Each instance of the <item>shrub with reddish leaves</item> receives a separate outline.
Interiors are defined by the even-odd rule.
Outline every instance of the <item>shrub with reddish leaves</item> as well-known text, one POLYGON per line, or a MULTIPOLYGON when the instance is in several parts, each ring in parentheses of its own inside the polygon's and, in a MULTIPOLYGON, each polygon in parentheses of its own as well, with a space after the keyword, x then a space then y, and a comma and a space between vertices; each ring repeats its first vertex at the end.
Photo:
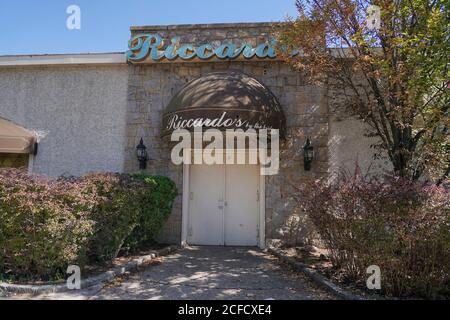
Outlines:
POLYGON ((364 287, 367 277, 366 268, 371 265, 378 265, 381 269, 381 289, 384 294, 395 296, 418 296, 432 298, 448 296, 450 283, 450 221, 449 217, 450 195, 448 188, 396 178, 380 181, 375 179, 367 180, 357 173, 354 177, 344 178, 335 184, 317 182, 299 187, 299 207, 309 216, 321 238, 330 253, 330 258, 335 268, 344 274, 347 280, 364 287))
POLYGON ((11 279, 50 279, 64 274, 68 264, 76 264, 82 267, 88 262, 101 262, 110 261, 115 258, 128 238, 132 239, 132 244, 136 247, 155 236, 169 215, 176 190, 172 181, 163 177, 150 177, 146 179, 127 174, 107 173, 90 174, 80 178, 68 178, 50 179, 28 174, 17 169, 0 169, 0 277, 11 279), (165 181, 164 185, 154 183, 154 179, 165 181), (143 221, 150 221, 151 228, 146 225, 143 221), (138 232, 132 233, 136 227, 138 232))
POLYGON ((94 222, 90 217, 90 211, 95 204, 92 200, 82 195, 83 185, 70 180, 50 180, 40 177, 28 175, 22 171, 15 169, 2 169, 0 173, 0 272, 6 276, 21 277, 32 277, 37 276, 45 278, 66 272, 61 269, 71 263, 83 265, 86 261, 86 254, 87 244, 93 233, 94 222))

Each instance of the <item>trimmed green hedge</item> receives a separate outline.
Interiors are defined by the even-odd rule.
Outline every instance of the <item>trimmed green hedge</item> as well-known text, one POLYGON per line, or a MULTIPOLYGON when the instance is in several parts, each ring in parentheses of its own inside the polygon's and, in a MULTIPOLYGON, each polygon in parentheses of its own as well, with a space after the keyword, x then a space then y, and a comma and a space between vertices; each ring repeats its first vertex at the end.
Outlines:
POLYGON ((105 262, 114 259, 123 246, 127 250, 139 248, 155 238, 170 214, 173 201, 177 193, 174 183, 165 177, 108 173, 90 174, 80 178, 60 178, 56 180, 31 175, 16 169, 0 169, 0 273, 4 278, 49 279, 64 274, 68 264, 76 264, 82 267, 89 262, 105 262))
POLYGON ((144 197, 141 204, 141 213, 139 216, 136 226, 130 235, 126 239, 124 247, 129 250, 133 251, 148 242, 153 241, 158 234, 166 220, 167 220, 172 210, 172 205, 174 200, 178 193, 175 183, 168 178, 163 176, 151 176, 141 174, 137 175, 133 175, 134 178, 144 182, 149 188, 151 190, 148 196, 144 197))

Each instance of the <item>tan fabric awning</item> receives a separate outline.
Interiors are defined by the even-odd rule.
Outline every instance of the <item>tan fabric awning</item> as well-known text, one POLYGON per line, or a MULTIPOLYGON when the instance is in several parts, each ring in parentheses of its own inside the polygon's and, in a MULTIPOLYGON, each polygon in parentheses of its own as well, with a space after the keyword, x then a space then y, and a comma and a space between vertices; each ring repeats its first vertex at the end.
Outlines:
POLYGON ((34 153, 35 145, 37 140, 34 133, 7 120, 0 118, 0 153, 34 153))
POLYGON ((280 137, 284 137, 286 122, 280 103, 270 89, 253 77, 238 71, 221 71, 204 75, 185 84, 173 97, 163 113, 162 136, 170 135, 175 129, 183 129, 192 130, 196 127, 215 128, 220 130, 233 129, 280 129, 280 137))

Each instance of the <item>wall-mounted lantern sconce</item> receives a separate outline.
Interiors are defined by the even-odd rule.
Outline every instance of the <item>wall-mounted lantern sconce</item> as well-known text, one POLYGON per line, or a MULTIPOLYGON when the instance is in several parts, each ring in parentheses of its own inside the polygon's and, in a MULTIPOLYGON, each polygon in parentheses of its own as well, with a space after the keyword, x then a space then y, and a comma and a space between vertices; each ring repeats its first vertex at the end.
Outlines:
POLYGON ((309 171, 311 169, 311 165, 312 161, 314 158, 314 148, 311 144, 310 140, 308 138, 303 148, 304 154, 304 167, 305 171, 309 171))
POLYGON ((142 137, 141 137, 140 141, 136 148, 136 152, 137 158, 139 162, 139 169, 142 170, 146 169, 148 157, 147 155, 146 146, 144 145, 142 137))

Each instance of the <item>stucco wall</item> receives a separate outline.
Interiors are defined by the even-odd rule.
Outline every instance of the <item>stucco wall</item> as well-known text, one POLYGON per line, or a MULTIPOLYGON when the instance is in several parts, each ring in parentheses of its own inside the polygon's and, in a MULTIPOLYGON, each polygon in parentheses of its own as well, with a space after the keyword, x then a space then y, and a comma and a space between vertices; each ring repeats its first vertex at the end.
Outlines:
POLYGON ((87 66, 55 67, 26 67, 0 68, 0 116, 16 123, 28 129, 37 131, 40 137, 38 153, 34 160, 33 171, 53 176, 66 175, 79 175, 93 171, 123 171, 126 130, 126 103, 128 79, 128 65, 87 66))
POLYGON ((329 159, 329 171, 331 179, 336 179, 337 175, 341 173, 350 174, 354 174, 356 165, 358 165, 363 174, 372 175, 379 175, 384 173, 392 167, 385 153, 380 153, 377 149, 371 148, 371 145, 379 143, 379 139, 375 137, 367 137, 366 135, 369 130, 368 126, 358 119, 348 117, 342 118, 340 117, 330 116, 329 129, 329 141, 328 145, 329 159))

